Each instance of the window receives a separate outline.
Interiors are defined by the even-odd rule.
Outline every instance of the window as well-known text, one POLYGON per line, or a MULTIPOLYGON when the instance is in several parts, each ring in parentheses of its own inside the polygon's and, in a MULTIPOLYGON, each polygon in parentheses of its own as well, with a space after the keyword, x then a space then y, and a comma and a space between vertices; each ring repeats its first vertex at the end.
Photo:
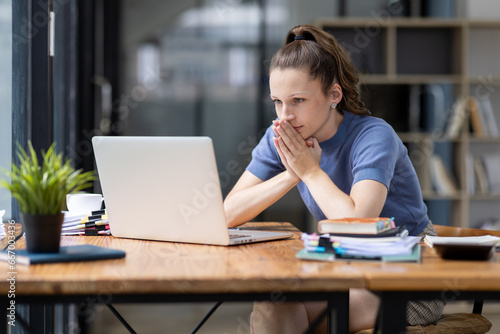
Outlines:
MULTIPOLYGON (((2 108, 0 112, 0 168, 10 169, 12 153, 12 37, 12 0, 0 0, 0 92, 0 104, 2 108)), ((11 200, 10 193, 6 190, 2 188, 0 191, 0 210, 6 210, 6 217, 11 217, 11 200)))

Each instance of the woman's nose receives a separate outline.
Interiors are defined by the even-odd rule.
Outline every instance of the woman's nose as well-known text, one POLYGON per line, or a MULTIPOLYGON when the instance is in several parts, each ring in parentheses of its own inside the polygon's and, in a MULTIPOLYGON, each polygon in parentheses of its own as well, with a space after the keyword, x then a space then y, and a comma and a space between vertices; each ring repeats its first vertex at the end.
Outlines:
POLYGON ((289 121, 294 119, 295 117, 291 110, 288 106, 284 105, 283 106, 282 111, 280 119, 282 121, 286 120, 289 121))

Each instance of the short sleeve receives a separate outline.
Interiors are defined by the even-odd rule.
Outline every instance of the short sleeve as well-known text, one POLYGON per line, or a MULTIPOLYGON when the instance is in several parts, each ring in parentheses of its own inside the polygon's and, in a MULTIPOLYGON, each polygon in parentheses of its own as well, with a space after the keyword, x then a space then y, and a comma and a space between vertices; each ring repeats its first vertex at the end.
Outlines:
POLYGON ((279 174, 285 170, 284 166, 281 162, 273 141, 274 133, 271 127, 269 127, 264 135, 252 152, 252 159, 246 169, 248 171, 262 180, 265 181, 279 174))
POLYGON ((351 159, 353 175, 353 185, 362 180, 368 179, 375 180, 382 183, 389 189, 391 181, 393 178, 397 159, 401 156, 399 151, 401 147, 399 144, 399 139, 391 127, 384 122, 378 122, 367 128, 357 137, 351 152, 351 159))

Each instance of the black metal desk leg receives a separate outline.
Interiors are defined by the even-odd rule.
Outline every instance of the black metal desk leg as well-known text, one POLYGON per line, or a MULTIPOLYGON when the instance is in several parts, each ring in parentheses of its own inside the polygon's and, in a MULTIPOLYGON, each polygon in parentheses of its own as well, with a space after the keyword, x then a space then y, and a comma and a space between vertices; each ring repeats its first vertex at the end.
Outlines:
POLYGON ((8 333, 7 328, 7 319, 8 311, 7 309, 9 305, 9 300, 6 298, 1 298, 0 301, 0 309, 2 310, 0 313, 0 333, 8 333))
POLYGON ((379 323, 382 334, 383 333, 399 334, 406 333, 406 307, 407 301, 404 296, 399 293, 393 292, 382 292, 379 294, 381 299, 380 305, 379 315, 379 323))
POLYGON ((335 333, 349 333, 349 292, 344 293, 338 293, 335 297, 335 301, 329 300, 328 303, 328 308, 330 311, 327 318, 328 324, 328 333, 332 334, 335 333))
POLYGON ((327 306, 310 325, 305 334, 311 334, 326 317, 327 323, 327 333, 332 334, 349 334, 349 291, 344 293, 338 293, 328 296, 327 306))

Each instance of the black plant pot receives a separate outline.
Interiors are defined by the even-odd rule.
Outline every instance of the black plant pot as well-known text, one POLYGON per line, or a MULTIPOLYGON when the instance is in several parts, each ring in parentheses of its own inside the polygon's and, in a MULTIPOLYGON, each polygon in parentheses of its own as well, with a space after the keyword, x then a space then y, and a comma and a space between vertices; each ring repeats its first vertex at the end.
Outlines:
POLYGON ((36 215, 26 214, 22 213, 23 225, 23 229, 25 233, 27 251, 31 253, 55 253, 59 252, 60 246, 60 240, 63 220, 65 215, 62 213, 54 215, 36 215))

